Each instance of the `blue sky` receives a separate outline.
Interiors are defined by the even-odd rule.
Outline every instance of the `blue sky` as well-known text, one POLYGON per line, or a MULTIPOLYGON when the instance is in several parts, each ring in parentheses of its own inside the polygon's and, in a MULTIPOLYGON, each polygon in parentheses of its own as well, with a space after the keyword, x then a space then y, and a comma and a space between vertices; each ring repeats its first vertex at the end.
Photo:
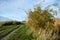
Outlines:
MULTIPOLYGON (((0 16, 6 17, 14 20, 26 20, 27 16, 25 11, 29 11, 27 10, 32 9, 35 7, 33 6, 41 2, 42 1, 44 1, 42 0, 0 0, 0 16)), ((60 0, 44 0, 46 2, 42 2, 43 7, 49 4, 56 3, 54 2, 59 3, 60 3, 60 0)), ((56 16, 59 17, 60 13, 59 15, 56 16)))

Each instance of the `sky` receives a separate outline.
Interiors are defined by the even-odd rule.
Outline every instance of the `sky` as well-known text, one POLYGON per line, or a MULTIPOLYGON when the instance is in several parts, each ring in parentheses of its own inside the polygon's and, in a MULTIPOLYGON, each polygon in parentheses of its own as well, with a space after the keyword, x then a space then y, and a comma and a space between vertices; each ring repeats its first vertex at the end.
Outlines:
MULTIPOLYGON (((13 20, 17 20, 20 21, 28 19, 27 18, 27 14, 26 13, 29 9, 33 9, 35 5, 40 3, 41 2, 43 7, 47 6, 49 4, 58 3, 59 5, 60 1, 60 0, 0 0, 0 16, 6 17, 13 20)), ((59 17, 60 14, 56 15, 58 16, 55 16, 59 18, 60 16, 59 17)))

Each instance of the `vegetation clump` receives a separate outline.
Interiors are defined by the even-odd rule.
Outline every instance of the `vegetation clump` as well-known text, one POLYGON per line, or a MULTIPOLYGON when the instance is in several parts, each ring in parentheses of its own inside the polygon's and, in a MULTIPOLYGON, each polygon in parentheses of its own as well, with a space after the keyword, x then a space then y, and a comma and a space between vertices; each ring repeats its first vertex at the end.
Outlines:
POLYGON ((33 33, 34 38, 36 35, 36 40, 56 40, 54 39, 59 40, 57 39, 58 37, 57 35, 58 31, 56 31, 56 33, 52 31, 55 31, 54 22, 55 22, 54 17, 55 19, 54 15, 56 15, 57 11, 52 9, 50 9, 51 5, 49 5, 44 9, 42 10, 40 6, 38 5, 35 9, 34 7, 34 11, 30 10, 28 13, 28 24, 27 22, 28 26, 32 29, 30 30, 33 30, 34 34, 33 33), (52 34, 53 34, 53 35, 52 36, 52 34))

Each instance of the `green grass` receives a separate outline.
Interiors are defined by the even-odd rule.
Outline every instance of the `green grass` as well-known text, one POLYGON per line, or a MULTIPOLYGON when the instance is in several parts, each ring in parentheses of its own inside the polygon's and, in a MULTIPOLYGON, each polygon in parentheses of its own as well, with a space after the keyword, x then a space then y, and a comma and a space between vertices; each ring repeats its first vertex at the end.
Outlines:
MULTIPOLYGON (((20 25, 19 26, 14 24, 14 25, 0 26, 0 39, 4 38, 5 36, 6 38, 5 38, 6 40, 32 40, 33 38, 31 31, 30 31, 29 27, 27 25, 23 24, 23 25, 20 25), (7 35, 8 37, 6 37, 7 35), (14 32, 13 31, 14 31, 14 32), (12 32, 13 32, 13 33, 12 32), (11 33, 12 33, 12 34, 11 33), (9 35, 10 34, 10 35, 9 35), (9 35, 9 36, 8 35, 9 35)), ((1 24, 2 25, 2 24, 1 24)))
POLYGON ((1 25, 5 22, 0 22, 0 26, 3 26, 1 25))
MULTIPOLYGON (((34 35, 34 33, 32 33, 31 29, 26 25, 25 24, 22 24, 22 25, 16 25, 14 24, 14 25, 8 25, 8 26, 0 26, 0 39, 4 39, 5 38, 5 40, 48 40, 49 39, 52 40, 55 39, 55 36, 58 38, 58 36, 56 36, 57 34, 53 35, 53 37, 50 38, 49 34, 50 35, 50 31, 46 31, 49 32, 49 33, 47 33, 47 35, 45 34, 46 33, 45 31, 47 30, 44 30, 43 29, 41 30, 40 35, 36 36, 36 34, 34 35), (49 38, 47 39, 47 38, 49 38), (45 36, 46 35, 46 36, 45 36)), ((39 34, 37 33, 37 34, 39 34)))
POLYGON ((1 26, 0 29, 0 38, 4 37, 5 36, 13 30, 17 28, 17 25, 10 25, 8 26, 1 26))
POLYGON ((22 25, 21 27, 9 36, 6 40, 32 40, 33 38, 32 33, 31 33, 29 28, 25 25, 22 25))

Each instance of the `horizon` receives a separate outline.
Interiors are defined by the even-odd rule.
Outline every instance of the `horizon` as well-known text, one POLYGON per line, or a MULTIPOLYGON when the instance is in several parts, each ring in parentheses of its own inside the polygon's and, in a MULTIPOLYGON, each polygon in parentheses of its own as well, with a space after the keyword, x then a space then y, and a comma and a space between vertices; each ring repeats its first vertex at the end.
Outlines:
MULTIPOLYGON (((30 9, 32 9, 33 10, 35 5, 40 3, 41 1, 42 3, 42 8, 43 8, 48 5, 51 4, 58 3, 59 5, 60 6, 59 2, 60 4, 60 0, 49 0, 51 1, 47 0, 24 0, 26 1, 22 0, 0 0, 0 16, 5 17, 10 19, 19 21, 26 20, 27 19, 27 15, 25 11, 29 12, 27 11, 30 9)), ((59 12, 57 16, 54 17, 59 18, 60 18, 60 15, 59 12)))

